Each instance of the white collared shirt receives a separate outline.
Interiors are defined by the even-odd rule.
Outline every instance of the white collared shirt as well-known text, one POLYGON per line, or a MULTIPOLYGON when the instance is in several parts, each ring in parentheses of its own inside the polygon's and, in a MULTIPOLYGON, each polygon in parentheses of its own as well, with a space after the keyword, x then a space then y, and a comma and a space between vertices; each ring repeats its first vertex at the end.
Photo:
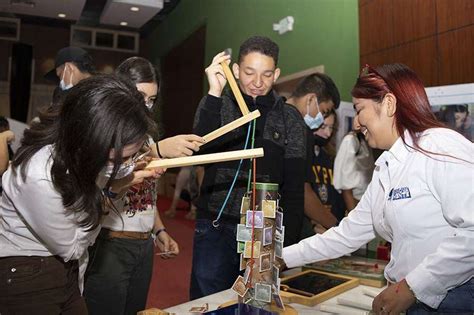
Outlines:
POLYGON ((374 167, 374 160, 371 151, 365 141, 360 141, 352 131, 344 137, 337 153, 334 164, 334 172, 333 185, 339 192, 342 190, 352 190, 353 196, 358 200, 360 200, 370 182, 374 167))
POLYGON ((88 232, 86 227, 80 227, 78 222, 79 218, 77 214, 67 212, 63 205, 61 196, 54 186, 51 179, 52 153, 52 146, 48 145, 39 150, 30 160, 26 172, 26 181, 22 181, 20 169, 14 175, 11 165, 3 175, 2 180, 3 191, 0 206, 0 257, 19 256, 47 256, 58 255, 66 262, 70 260, 79 260, 80 273, 79 278, 81 286, 84 272, 87 265, 87 247, 93 244, 100 228, 88 232))
MULTIPOLYGON (((425 154, 410 148, 399 138, 389 151, 384 152, 377 161, 372 180, 357 207, 336 227, 321 235, 317 234, 283 250, 283 257, 289 268, 321 260, 336 258, 353 251, 374 238, 376 232, 392 244, 391 259, 385 270, 385 276, 389 281, 398 282, 405 278, 419 300, 434 308, 440 304, 449 290, 466 282, 474 276, 474 144, 456 132, 442 128, 426 130, 422 135, 419 144, 425 150, 439 154, 425 154)), ((405 133, 406 143, 413 144, 409 134, 405 133)))

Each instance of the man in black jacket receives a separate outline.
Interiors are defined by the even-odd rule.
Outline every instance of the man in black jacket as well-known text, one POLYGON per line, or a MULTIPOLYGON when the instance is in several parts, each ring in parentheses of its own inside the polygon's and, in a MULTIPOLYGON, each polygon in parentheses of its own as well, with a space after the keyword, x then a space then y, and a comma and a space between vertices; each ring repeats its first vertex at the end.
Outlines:
MULTIPOLYGON (((264 147, 265 157, 256 160, 256 182, 278 183, 281 196, 280 205, 283 209, 285 230, 285 246, 298 242, 304 213, 304 193, 306 146, 306 128, 297 110, 288 104, 272 90, 272 86, 279 76, 280 70, 277 66, 279 49, 276 43, 265 37, 255 36, 248 39, 241 45, 237 64, 233 64, 232 69, 239 82, 239 87, 250 111, 258 109, 262 115, 256 120, 255 141, 254 147, 264 147)), ((194 299, 230 288, 239 273, 239 256, 236 245, 236 227, 240 220, 240 209, 242 198, 247 189, 250 162, 246 159, 239 170, 235 185, 225 204, 225 199, 238 170, 239 162, 235 161, 207 165, 197 206, 197 217, 194 244, 190 297, 194 299), (218 221, 213 225, 221 208, 225 209, 218 221)), ((202 136, 242 116, 233 94, 223 91, 226 81, 220 62, 230 63, 230 57, 223 52, 215 56, 211 64, 206 70, 209 83, 209 93, 201 100, 195 116, 194 133, 202 136)), ((244 149, 249 126, 245 125, 217 139, 201 148, 200 154, 244 149)))

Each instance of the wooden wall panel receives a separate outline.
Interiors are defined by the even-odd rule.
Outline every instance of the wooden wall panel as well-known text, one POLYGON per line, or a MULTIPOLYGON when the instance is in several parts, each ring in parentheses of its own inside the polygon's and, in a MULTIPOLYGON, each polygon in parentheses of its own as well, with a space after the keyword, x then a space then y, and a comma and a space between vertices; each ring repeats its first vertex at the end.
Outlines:
POLYGON ((436 0, 436 11, 438 22, 438 31, 439 33, 454 29, 465 26, 474 24, 474 0, 436 0))
POLYGON ((436 34, 436 17, 435 0, 393 0, 393 29, 394 45, 399 44, 430 36, 436 34))
POLYGON ((170 51, 162 60, 162 85, 160 89, 163 101, 162 110, 162 120, 165 133, 165 137, 173 136, 179 134, 186 134, 191 133, 196 109, 203 94, 203 82, 205 75, 204 71, 206 27, 202 26, 170 51))
POLYGON ((32 45, 33 49, 33 57, 35 61, 35 67, 34 82, 38 84, 50 84, 51 82, 44 79, 42 76, 54 67, 54 59, 57 51, 64 47, 69 45, 69 29, 64 27, 51 27, 47 26, 23 23, 21 26, 21 42, 32 45), (43 39, 48 38, 54 39, 45 45, 43 39))
POLYGON ((373 0, 359 0, 359 7, 362 6, 366 5, 367 4, 371 1, 375 1, 373 0))
POLYGON ((444 85, 474 82, 474 0, 411 0, 367 1, 359 0, 360 48, 360 59, 361 67, 366 63, 375 66, 382 64, 397 62, 405 63, 416 71, 427 86, 444 85), (393 21, 388 24, 381 23, 383 19, 393 21))
POLYGON ((436 36, 432 36, 421 40, 411 42, 397 47, 393 49, 393 58, 395 62, 404 63, 415 71, 420 77, 425 85, 426 86, 434 86, 438 85, 438 68, 437 57, 436 36))
POLYGON ((464 83, 470 83, 474 82, 474 60, 473 56, 474 52, 474 24, 460 29, 440 34, 438 38, 439 42, 440 56, 440 65, 439 84, 442 85, 464 83))
POLYGON ((392 0, 378 0, 369 2, 365 5, 359 8, 360 50, 361 55, 367 54, 376 51, 389 47, 393 45, 393 30, 391 21, 392 21, 392 0))
POLYGON ((360 67, 361 69, 367 64, 373 67, 379 66, 384 64, 396 62, 393 50, 383 50, 385 51, 381 51, 366 55, 362 56, 361 55, 360 63, 360 67))

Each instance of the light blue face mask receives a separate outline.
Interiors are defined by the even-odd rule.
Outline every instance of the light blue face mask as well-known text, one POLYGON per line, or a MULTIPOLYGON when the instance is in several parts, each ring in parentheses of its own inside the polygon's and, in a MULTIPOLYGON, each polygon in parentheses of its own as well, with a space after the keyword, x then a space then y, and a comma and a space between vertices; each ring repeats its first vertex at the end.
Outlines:
POLYGON ((65 91, 73 87, 72 80, 73 74, 71 71, 70 83, 67 85, 65 84, 64 77, 66 69, 66 67, 63 72, 62 78, 60 82, 60 86, 61 90, 65 91))
POLYGON ((318 112, 315 118, 309 115, 309 105, 307 105, 307 113, 304 117, 304 120, 306 124, 311 130, 316 129, 317 129, 322 125, 324 121, 324 117, 319 108, 319 105, 317 99, 316 100, 316 105, 318 109, 318 112))

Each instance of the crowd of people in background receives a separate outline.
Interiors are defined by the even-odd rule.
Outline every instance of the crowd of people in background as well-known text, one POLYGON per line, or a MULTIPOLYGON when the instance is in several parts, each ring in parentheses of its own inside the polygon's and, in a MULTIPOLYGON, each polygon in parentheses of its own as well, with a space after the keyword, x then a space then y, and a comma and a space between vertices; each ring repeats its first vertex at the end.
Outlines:
MULTIPOLYGON (((447 106, 435 114, 430 107, 423 85, 416 74, 404 64, 364 67, 352 90, 355 115, 352 129, 346 134, 337 151, 334 136, 338 126, 339 89, 328 75, 316 73, 302 79, 287 100, 273 89, 280 74, 278 45, 267 37, 252 36, 242 43, 232 70, 248 108, 261 113, 254 126, 254 146, 264 148, 265 156, 256 161, 256 181, 279 184, 285 227, 283 263, 290 267, 341 256, 355 251, 379 235, 392 244, 391 261, 385 270, 389 285, 373 301, 374 314, 424 314, 429 311, 473 312, 474 221, 472 213, 474 164, 473 125, 467 105, 447 106), (373 148, 385 151, 374 162, 373 148)), ((155 246, 166 260, 179 254, 179 245, 167 231, 157 207, 157 182, 166 169, 144 169, 150 159, 163 159, 251 148, 246 140, 250 129, 246 124, 206 145, 202 136, 242 116, 235 95, 224 88, 227 83, 222 64, 231 64, 231 56, 224 52, 218 53, 205 70, 210 89, 197 106, 192 134, 159 139, 153 115, 160 89, 160 74, 152 62, 140 57, 132 57, 122 62, 112 75, 97 74, 92 57, 82 48, 66 47, 57 53, 54 68, 45 76, 58 83, 50 104, 25 131, 19 148, 14 154, 9 145, 15 137, 5 118, 0 117, 0 170, 3 190, 0 205, 0 314, 134 314, 145 308, 152 273, 155 246)), ((190 192, 188 219, 195 219, 190 295, 192 300, 230 288, 240 271, 235 238, 242 198, 247 191, 251 162, 230 161, 180 169, 177 177, 174 198, 165 216, 174 218, 183 189, 190 192)))

